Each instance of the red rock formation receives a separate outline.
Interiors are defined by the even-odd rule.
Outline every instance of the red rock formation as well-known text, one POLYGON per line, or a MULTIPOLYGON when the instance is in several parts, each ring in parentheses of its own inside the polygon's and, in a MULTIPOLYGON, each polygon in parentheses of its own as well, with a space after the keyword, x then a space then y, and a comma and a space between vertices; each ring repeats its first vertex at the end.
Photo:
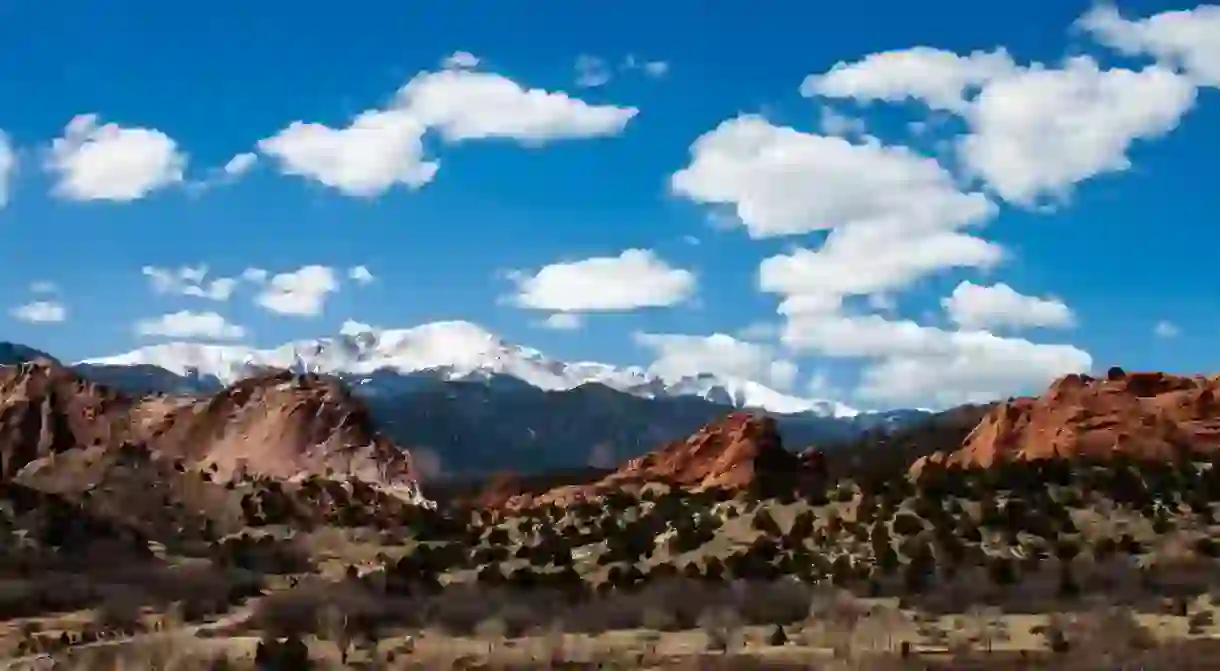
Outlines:
MULTIPOLYGON (((539 495, 524 494, 508 497, 504 505, 513 508, 552 503, 562 504, 594 497, 616 489, 638 491, 647 484, 658 483, 695 491, 716 488, 731 490, 791 486, 796 486, 804 476, 815 479, 819 474, 815 468, 809 468, 802 458, 784 449, 773 418, 738 412, 703 427, 687 439, 672 442, 653 452, 630 460, 608 475, 592 483, 560 486, 539 495)), ((816 459, 811 458, 811 465, 815 465, 816 459)))
POLYGON ((119 446, 130 438, 127 416, 133 402, 123 395, 101 386, 86 382, 51 360, 41 359, 12 366, 0 366, 0 479, 8 480, 30 462, 75 448, 97 446, 119 446))
POLYGON ((1137 459, 1167 460, 1184 451, 1210 452, 1220 448, 1220 405, 1216 398, 1220 385, 1220 377, 1185 377, 1156 372, 1128 374, 1113 368, 1104 380, 1073 374, 1055 381, 1043 396, 1012 399, 993 408, 956 451, 936 454, 916 462, 911 471, 918 473, 926 463, 986 467, 998 462, 1076 456, 1103 458, 1120 451, 1137 459))
POLYGON ((6 480, 30 462, 74 448, 120 449, 127 444, 145 445, 155 454, 184 459, 188 464, 215 468, 222 476, 244 468, 250 473, 282 478, 331 472, 381 484, 414 486, 415 480, 409 454, 376 432, 365 406, 337 382, 314 375, 298 376, 284 370, 242 380, 210 398, 196 399, 156 396, 133 399, 82 379, 56 363, 44 361, 0 368, 0 474, 6 480))
POLYGON ((721 420, 707 425, 685 440, 672 442, 659 450, 629 461, 601 482, 603 486, 660 482, 691 489, 723 488, 738 489, 751 486, 762 474, 792 472, 800 469, 800 459, 784 449, 773 418, 743 413, 733 413, 721 420))

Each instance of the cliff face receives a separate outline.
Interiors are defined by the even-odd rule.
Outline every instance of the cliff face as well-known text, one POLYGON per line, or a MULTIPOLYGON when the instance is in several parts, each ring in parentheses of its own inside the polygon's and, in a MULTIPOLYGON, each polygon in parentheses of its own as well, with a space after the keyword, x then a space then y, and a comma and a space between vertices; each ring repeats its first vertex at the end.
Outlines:
POLYGON ((1075 374, 1058 379, 1042 396, 1012 399, 993 408, 955 451, 938 453, 917 462, 913 468, 916 472, 929 462, 950 465, 987 467, 999 462, 1078 456, 1102 459, 1116 453, 1125 453, 1137 459, 1168 460, 1183 452, 1209 452, 1220 448, 1220 405, 1217 401, 1220 377, 1185 377, 1156 372, 1130 373, 1113 368, 1104 380, 1075 374))
POLYGON ((414 486, 415 476, 409 454, 378 434, 364 405, 336 381, 310 375, 300 376, 284 371, 247 379, 204 399, 153 395, 134 399, 83 379, 50 360, 0 367, 0 478, 9 479, 28 464, 77 448, 116 450, 138 445, 156 455, 179 459, 191 465, 216 469, 222 476, 241 470, 277 478, 330 473, 393 486, 414 486))

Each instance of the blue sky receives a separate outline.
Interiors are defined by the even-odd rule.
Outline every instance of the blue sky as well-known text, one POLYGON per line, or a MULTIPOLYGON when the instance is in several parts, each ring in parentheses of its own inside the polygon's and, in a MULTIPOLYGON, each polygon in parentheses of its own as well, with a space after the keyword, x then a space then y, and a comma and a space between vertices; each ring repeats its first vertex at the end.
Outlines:
POLYGON ((0 218, 5 261, 0 264, 0 335, 72 359, 116 353, 167 338, 138 333, 137 323, 184 311, 224 318, 177 324, 176 338, 262 345, 337 333, 347 319, 388 328, 461 318, 559 357, 680 368, 719 366, 799 395, 829 393, 863 406, 930 405, 1035 390, 1061 371, 1110 366, 1212 372, 1220 290, 1205 251, 1218 243, 1220 202, 1220 8, 1140 0, 1098 7, 1085 2, 694 3, 460 2, 371 2, 348 11, 310 2, 91 3, 49 0, 0 6, 0 126, 15 157, 0 218), (191 282, 163 280, 160 292, 144 266, 172 271, 207 265, 202 287, 257 267, 272 276, 315 265, 333 269, 335 289, 313 302, 300 292, 276 299, 267 281, 238 280, 225 301, 181 293, 191 282), (383 115, 359 149, 333 135, 364 112, 383 115), (760 291, 760 264, 770 257, 798 259, 773 265, 769 291, 760 291), (246 152, 258 157, 248 170, 226 176, 225 163, 246 152), (537 275, 544 266, 599 258, 608 261, 537 275), (831 228, 842 253, 816 255, 831 228), (369 284, 348 279, 357 265, 374 275, 369 284), (457 51, 478 60, 441 67, 457 51), (297 121, 313 124, 313 135, 288 132, 297 121))

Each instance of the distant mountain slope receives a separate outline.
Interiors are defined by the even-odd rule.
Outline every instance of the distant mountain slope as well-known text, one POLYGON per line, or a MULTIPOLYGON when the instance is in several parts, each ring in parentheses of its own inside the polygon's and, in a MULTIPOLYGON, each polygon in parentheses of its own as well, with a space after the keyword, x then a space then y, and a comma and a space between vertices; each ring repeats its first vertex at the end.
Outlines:
POLYGON ((54 360, 54 357, 46 353, 28 346, 7 342, 0 342, 0 366, 9 366, 36 360, 39 359, 45 359, 54 360))
POLYGON ((536 350, 513 345, 468 322, 440 322, 404 330, 347 329, 337 337, 290 343, 264 351, 238 346, 176 342, 150 346, 121 355, 86 360, 71 366, 77 374, 131 394, 210 395, 235 382, 277 368, 330 375, 349 385, 366 403, 375 421, 395 443, 413 447, 425 477, 438 471, 458 475, 479 475, 505 470, 527 473, 613 464, 691 434, 700 427, 736 409, 759 410, 775 417, 788 445, 797 450, 811 444, 849 439, 866 429, 899 427, 927 415, 924 411, 859 412, 838 402, 789 396, 757 382, 704 373, 674 379, 661 377, 639 367, 618 367, 592 362, 567 363, 546 357, 536 350))
POLYGON ((142 375, 163 376, 157 368, 177 375, 185 391, 201 390, 212 391, 268 367, 335 375, 363 388, 367 395, 386 395, 411 390, 420 378, 448 381, 492 381, 498 378, 512 378, 544 391, 566 391, 594 382, 640 398, 698 397, 722 405, 788 414, 807 413, 836 417, 854 417, 857 410, 833 401, 800 398, 782 393, 755 381, 705 373, 666 378, 639 367, 619 367, 593 362, 565 362, 547 357, 537 350, 512 344, 474 324, 460 321, 430 323, 410 329, 381 330, 349 325, 339 336, 294 342, 264 350, 237 346, 176 342, 150 346, 119 355, 86 360, 77 365, 84 371, 92 370, 94 375, 121 376, 122 385, 129 388, 142 384, 154 389, 174 380, 140 380, 142 375))

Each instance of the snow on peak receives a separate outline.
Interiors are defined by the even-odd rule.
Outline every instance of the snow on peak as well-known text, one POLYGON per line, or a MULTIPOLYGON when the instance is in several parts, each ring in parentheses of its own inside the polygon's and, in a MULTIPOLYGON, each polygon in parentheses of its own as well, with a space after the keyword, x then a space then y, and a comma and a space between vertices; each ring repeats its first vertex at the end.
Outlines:
POLYGON ((853 417, 857 411, 834 402, 790 397, 757 382, 704 374, 669 379, 639 367, 617 367, 597 362, 563 362, 549 358, 537 350, 508 343, 481 326, 467 321, 440 321, 405 329, 383 329, 347 320, 337 336, 292 342, 265 351, 241 346, 176 342, 147 346, 125 354, 82 361, 85 365, 133 366, 152 365, 189 378, 213 377, 222 384, 230 384, 268 366, 343 376, 373 394, 377 383, 370 376, 427 374, 442 380, 488 380, 500 376, 510 377, 547 391, 567 390, 596 382, 633 395, 650 398, 696 396, 715 402, 745 408, 749 407, 787 414, 808 412, 830 417, 853 417))

